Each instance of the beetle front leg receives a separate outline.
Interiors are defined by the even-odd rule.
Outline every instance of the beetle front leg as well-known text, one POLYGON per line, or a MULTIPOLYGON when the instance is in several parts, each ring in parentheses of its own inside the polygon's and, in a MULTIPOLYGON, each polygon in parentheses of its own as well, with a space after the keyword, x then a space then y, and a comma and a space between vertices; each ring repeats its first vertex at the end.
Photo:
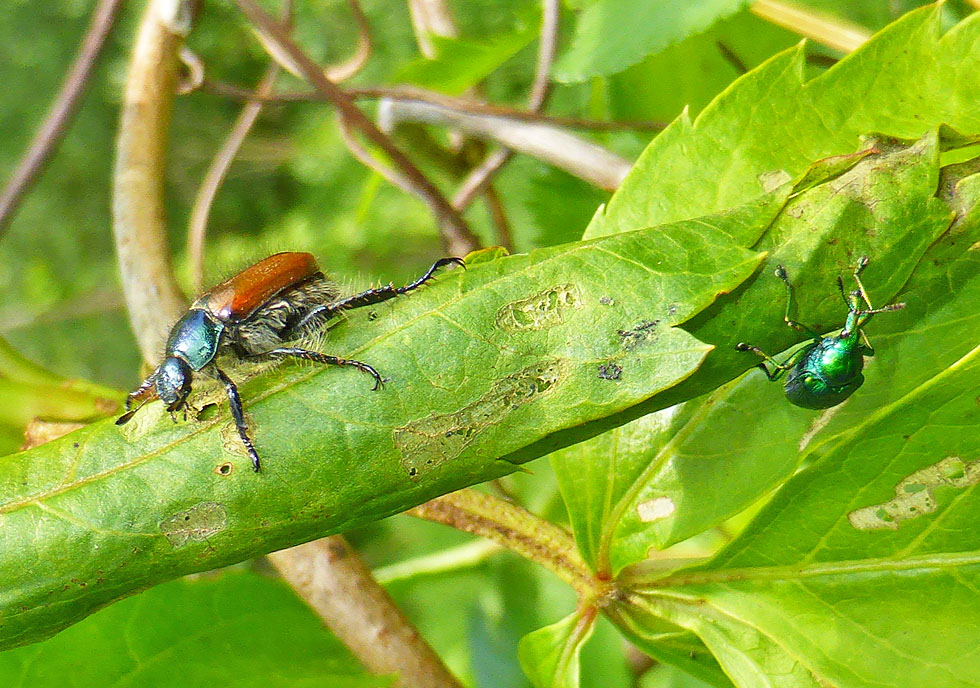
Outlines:
POLYGON ((809 349, 805 347, 799 351, 792 354, 787 360, 782 363, 778 362, 759 348, 744 342, 739 342, 735 347, 738 351, 751 352, 763 358, 765 362, 758 364, 757 367, 764 371, 770 381, 778 381, 786 372, 790 370, 808 353, 809 349), (766 363, 772 366, 772 371, 767 367, 766 363))
POLYGON ((257 453, 248 434, 248 428, 245 422, 242 403, 235 383, 219 368, 215 367, 216 375, 224 385, 238 433, 251 459, 255 473, 260 471, 260 461, 257 453))

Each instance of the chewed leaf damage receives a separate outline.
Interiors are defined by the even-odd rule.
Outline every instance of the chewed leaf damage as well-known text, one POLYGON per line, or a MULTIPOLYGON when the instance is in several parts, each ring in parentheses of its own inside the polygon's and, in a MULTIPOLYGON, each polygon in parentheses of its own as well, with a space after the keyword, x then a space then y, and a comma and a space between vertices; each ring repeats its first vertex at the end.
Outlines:
POLYGON ((879 530, 884 529, 897 530, 901 522, 935 512, 939 505, 935 495, 936 488, 966 489, 980 483, 980 459, 967 462, 956 456, 952 456, 913 473, 898 483, 895 489, 895 498, 883 503, 869 506, 850 512, 848 518, 852 526, 860 530, 879 530))
POLYGON ((458 456, 482 431, 500 422, 508 415, 522 406, 534 401, 560 383, 567 373, 564 361, 554 360, 531 366, 494 382, 490 390, 477 400, 453 413, 427 416, 394 430, 394 442, 402 457, 401 464, 412 480, 417 480, 440 465, 458 456))
POLYGON ((546 329, 563 323, 568 310, 581 307, 582 299, 579 288, 572 284, 563 284, 523 299, 509 303, 498 309, 495 318, 496 325, 507 332, 515 332, 546 329))
POLYGON ((202 541, 223 530, 227 527, 227 512, 224 506, 215 502, 203 502, 177 513, 160 522, 159 526, 161 531, 167 538, 173 547, 180 547, 192 541, 202 541))

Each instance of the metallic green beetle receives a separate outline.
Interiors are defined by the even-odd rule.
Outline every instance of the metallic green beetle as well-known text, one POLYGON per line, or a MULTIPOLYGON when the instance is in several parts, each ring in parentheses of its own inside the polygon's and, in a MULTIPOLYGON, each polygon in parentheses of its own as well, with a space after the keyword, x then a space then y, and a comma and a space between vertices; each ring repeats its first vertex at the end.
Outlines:
POLYGON ((853 275, 858 288, 848 294, 844 291, 843 281, 838 277, 838 287, 848 308, 846 323, 838 335, 825 337, 789 317, 792 303, 792 288, 783 265, 776 266, 775 275, 783 281, 787 290, 787 304, 784 319, 789 327, 812 335, 813 341, 792 354, 783 363, 779 363, 760 349, 744 342, 737 343, 736 350, 755 352, 765 360, 759 366, 771 381, 778 381, 784 374, 789 373, 784 386, 786 397, 792 404, 809 409, 826 409, 842 403, 863 384, 864 356, 874 356, 874 351, 862 329, 875 314, 905 308, 905 303, 891 304, 877 309, 872 306, 860 278, 869 261, 866 256, 860 259, 853 275))

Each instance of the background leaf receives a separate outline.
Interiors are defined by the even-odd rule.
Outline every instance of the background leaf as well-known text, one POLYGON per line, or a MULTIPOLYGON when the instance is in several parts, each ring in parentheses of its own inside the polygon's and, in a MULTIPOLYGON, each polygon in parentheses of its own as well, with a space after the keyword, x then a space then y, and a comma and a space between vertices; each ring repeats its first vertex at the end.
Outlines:
POLYGON ((648 55, 657 53, 689 36, 703 31, 716 21, 737 11, 746 4, 746 0, 704 0, 694 3, 677 0, 664 0, 652 3, 641 0, 600 0, 583 11, 576 24, 575 35, 571 46, 555 65, 555 77, 562 82, 583 81, 593 76, 611 75, 639 62, 648 55))
POLYGON ((576 612, 553 624, 537 630, 521 639, 519 650, 519 657, 525 673, 531 680, 535 688, 577 688, 580 684, 579 654, 583 643, 588 639, 592 632, 596 614, 586 615, 576 612))
POLYGON ((393 685, 394 678, 375 677, 367 673, 283 582, 244 572, 228 571, 208 577, 175 581, 144 592, 101 611, 76 626, 44 642, 0 654, 0 683, 11 688, 41 688, 69 686, 177 686, 188 688, 219 685, 305 687, 329 685, 333 688, 380 688, 393 685))

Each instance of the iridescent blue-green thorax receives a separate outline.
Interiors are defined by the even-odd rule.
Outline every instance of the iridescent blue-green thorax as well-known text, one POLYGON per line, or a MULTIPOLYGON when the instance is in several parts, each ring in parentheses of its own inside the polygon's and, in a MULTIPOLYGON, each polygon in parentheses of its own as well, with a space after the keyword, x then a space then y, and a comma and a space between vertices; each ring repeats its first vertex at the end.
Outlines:
POLYGON ((203 309, 191 309, 174 325, 167 342, 166 352, 168 356, 176 356, 186 361, 193 371, 198 371, 211 362, 217 353, 221 334, 225 325, 203 309))

